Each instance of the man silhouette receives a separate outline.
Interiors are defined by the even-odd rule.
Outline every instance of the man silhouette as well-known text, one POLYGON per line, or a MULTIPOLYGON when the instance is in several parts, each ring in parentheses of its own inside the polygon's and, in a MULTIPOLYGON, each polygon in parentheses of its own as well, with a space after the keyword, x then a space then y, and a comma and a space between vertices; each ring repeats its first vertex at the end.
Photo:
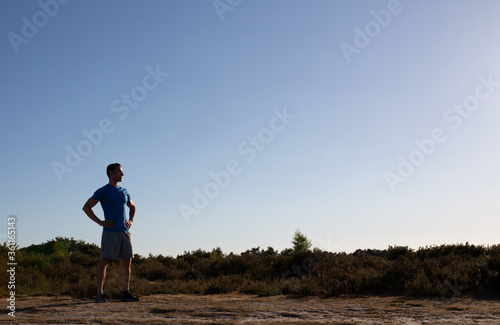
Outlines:
POLYGON ((101 242, 101 248, 100 261, 97 268, 97 277, 96 281, 97 291, 97 295, 96 302, 102 303, 107 301, 103 293, 103 287, 106 274, 106 269, 110 260, 115 259, 119 259, 121 264, 121 280, 122 288, 121 301, 139 301, 139 298, 131 293, 129 289, 131 269, 131 263, 133 255, 131 236, 129 229, 133 224, 136 212, 136 207, 132 201, 128 192, 125 188, 118 186, 118 183, 122 181, 124 174, 120 164, 115 163, 109 165, 106 171, 109 179, 109 183, 95 191, 92 197, 88 199, 83 208, 88 217, 98 224, 103 227, 101 242), (100 201, 104 214, 104 221, 98 218, 95 214, 92 209, 100 201), (127 220, 125 207, 129 207, 129 218, 127 220))

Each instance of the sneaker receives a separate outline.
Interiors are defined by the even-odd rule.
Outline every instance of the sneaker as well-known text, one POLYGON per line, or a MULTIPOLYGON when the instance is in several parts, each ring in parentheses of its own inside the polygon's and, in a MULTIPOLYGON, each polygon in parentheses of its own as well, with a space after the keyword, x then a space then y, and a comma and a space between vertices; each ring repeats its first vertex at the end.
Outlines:
POLYGON ((100 293, 98 293, 95 301, 97 303, 103 303, 107 302, 107 300, 104 294, 100 293))
POLYGON ((127 292, 122 292, 121 297, 121 301, 124 302, 138 302, 140 300, 137 296, 133 295, 130 291, 125 291, 127 292))

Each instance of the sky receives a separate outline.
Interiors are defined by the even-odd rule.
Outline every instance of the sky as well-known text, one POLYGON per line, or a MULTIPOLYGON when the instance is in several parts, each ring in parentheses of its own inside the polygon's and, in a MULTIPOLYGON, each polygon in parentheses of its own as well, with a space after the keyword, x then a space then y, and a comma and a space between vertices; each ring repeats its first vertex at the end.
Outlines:
MULTIPOLYGON (((136 254, 174 256, 198 249, 209 251, 219 246, 223 252, 237 254, 256 247, 282 250, 292 247, 291 240, 297 228, 311 240, 313 247, 335 252, 350 252, 360 249, 384 249, 393 245, 413 247, 461 243, 488 245, 499 244, 500 212, 500 38, 500 2, 492 0, 472 1, 391 0, 371 1, 282 0, 146 1, 21 0, 0 2, 1 114, 0 204, 4 221, 0 223, 0 241, 7 241, 8 217, 16 216, 16 241, 22 248, 62 236, 100 245, 101 228, 84 214, 82 207, 95 190, 107 183, 106 165, 119 161, 125 174, 123 182, 138 210, 131 230, 136 254)), ((93 210, 103 219, 99 204, 93 210)))

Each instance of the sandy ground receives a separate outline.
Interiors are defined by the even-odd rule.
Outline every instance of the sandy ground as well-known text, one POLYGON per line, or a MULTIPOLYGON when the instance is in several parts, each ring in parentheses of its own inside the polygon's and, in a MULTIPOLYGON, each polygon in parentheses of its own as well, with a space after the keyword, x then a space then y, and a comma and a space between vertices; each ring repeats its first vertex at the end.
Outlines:
POLYGON ((284 296, 262 297, 238 294, 197 296, 193 295, 154 295, 141 297, 141 301, 137 303, 125 303, 114 301, 98 305, 89 299, 74 299, 66 296, 46 297, 33 297, 16 300, 16 318, 9 317, 6 312, 2 315, 0 323, 13 324, 489 324, 500 324, 500 301, 461 299, 411 299, 398 297, 328 298, 311 297, 303 298, 295 298, 284 296))

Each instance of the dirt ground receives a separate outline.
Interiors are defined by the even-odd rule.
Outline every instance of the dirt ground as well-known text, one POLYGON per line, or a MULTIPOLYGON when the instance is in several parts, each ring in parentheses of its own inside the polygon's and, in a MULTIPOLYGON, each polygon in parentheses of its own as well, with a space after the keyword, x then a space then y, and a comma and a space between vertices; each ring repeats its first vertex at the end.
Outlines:
POLYGON ((413 299, 398 297, 325 298, 314 297, 296 298, 285 296, 261 297, 239 294, 201 296, 191 295, 154 295, 141 297, 141 301, 137 303, 114 301, 98 305, 89 299, 74 299, 66 296, 25 298, 16 300, 16 318, 9 317, 6 310, 0 321, 7 324, 399 324, 500 324, 500 300, 475 300, 462 298, 444 299, 413 299))

